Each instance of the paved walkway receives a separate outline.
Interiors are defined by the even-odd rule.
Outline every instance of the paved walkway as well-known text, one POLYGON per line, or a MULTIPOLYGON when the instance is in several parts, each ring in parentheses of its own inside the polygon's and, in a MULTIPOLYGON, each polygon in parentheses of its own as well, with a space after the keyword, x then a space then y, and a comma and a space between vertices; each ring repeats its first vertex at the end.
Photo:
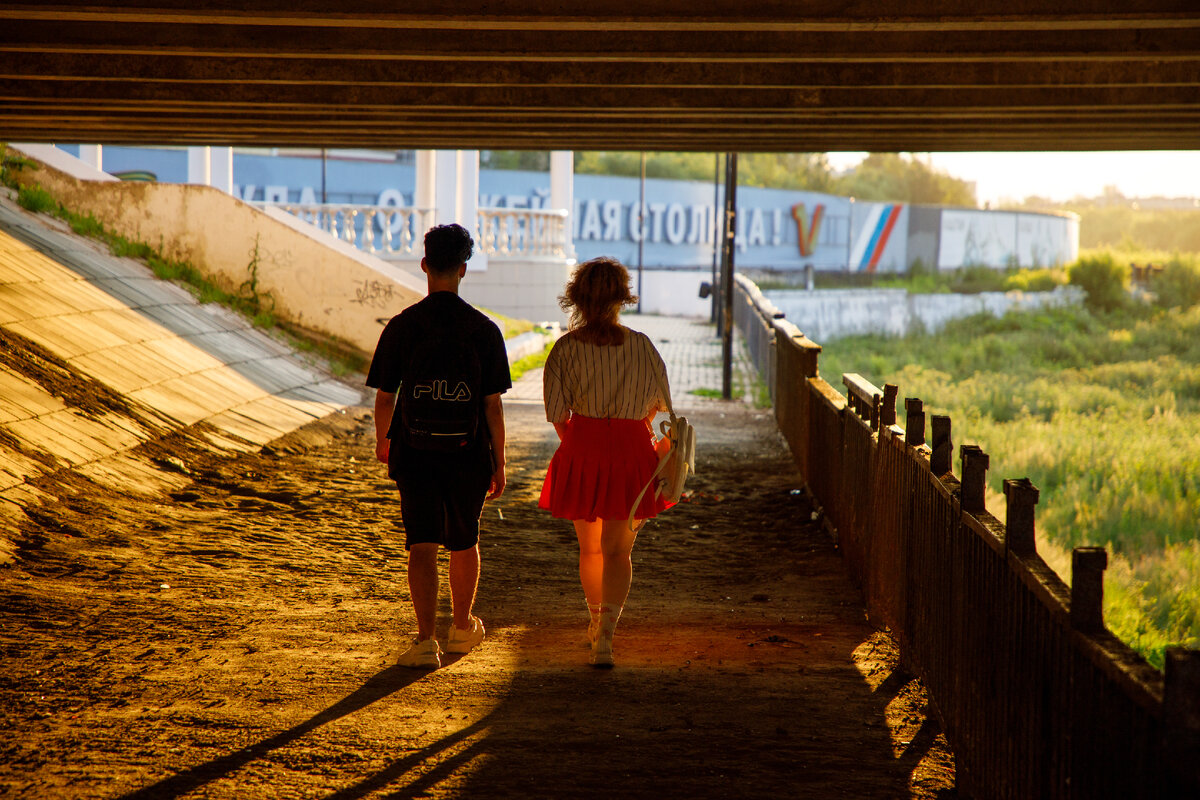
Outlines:
MULTIPOLYGON (((622 316, 622 323, 649 336, 666 362, 673 403, 676 409, 687 409, 719 402, 722 385, 722 341, 717 336, 715 325, 705 320, 650 315, 629 314, 622 316)), ((505 402, 542 402, 542 370, 538 368, 525 373, 505 396, 505 402)), ((734 336, 733 398, 742 399, 752 394, 752 370, 739 340, 734 336)))

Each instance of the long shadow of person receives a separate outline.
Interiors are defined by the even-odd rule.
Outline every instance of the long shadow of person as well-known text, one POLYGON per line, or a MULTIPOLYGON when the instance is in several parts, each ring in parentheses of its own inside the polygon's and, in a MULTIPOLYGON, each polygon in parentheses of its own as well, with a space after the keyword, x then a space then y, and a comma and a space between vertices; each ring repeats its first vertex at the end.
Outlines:
POLYGON ((319 727, 360 710, 415 683, 427 674, 395 666, 391 666, 374 675, 358 690, 303 722, 263 740, 226 755, 215 758, 135 791, 122 796, 121 800, 144 800, 179 797, 231 773, 278 748, 285 746, 319 727))

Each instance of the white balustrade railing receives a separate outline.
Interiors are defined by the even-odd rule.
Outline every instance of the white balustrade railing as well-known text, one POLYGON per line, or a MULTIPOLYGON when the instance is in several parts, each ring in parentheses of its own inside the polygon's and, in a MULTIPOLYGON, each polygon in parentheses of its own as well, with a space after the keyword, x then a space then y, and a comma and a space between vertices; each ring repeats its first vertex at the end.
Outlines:
MULTIPOLYGON (((420 259, 424 234, 433 224, 435 210, 410 207, 345 204, 317 204, 283 203, 276 206, 365 252, 387 259, 420 259)), ((490 257, 504 259, 566 258, 568 247, 567 211, 561 210, 504 208, 479 208, 476 222, 477 246, 490 257)))
POLYGON ((567 211, 563 210, 500 208, 479 208, 477 222, 481 249, 492 258, 565 258, 568 251, 567 211))
POLYGON ((274 205, 365 252, 384 258, 420 258, 424 233, 432 224, 434 210, 409 207, 348 204, 317 204, 283 203, 274 205))

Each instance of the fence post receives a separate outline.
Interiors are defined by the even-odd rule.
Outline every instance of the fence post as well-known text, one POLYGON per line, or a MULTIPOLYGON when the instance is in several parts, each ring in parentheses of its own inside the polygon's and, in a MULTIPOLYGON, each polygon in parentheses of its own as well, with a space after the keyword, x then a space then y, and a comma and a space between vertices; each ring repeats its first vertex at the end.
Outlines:
POLYGON ((1165 653, 1165 665, 1163 707, 1165 763, 1168 774, 1168 786, 1171 796, 1196 796, 1200 786, 1200 651, 1177 647, 1168 647, 1165 653))
POLYGON ((923 408, 923 401, 917 398, 905 398, 906 417, 905 434, 907 444, 914 447, 920 446, 925 443, 925 418, 923 408))
POLYGON ((951 435, 951 417, 943 415, 932 415, 931 420, 932 437, 931 472, 938 477, 951 472, 952 466, 953 445, 951 435))
POLYGON ((1096 633, 1103 630, 1103 577, 1107 564, 1107 551, 1101 547, 1077 547, 1072 550, 1072 575, 1070 621, 1073 629, 1084 633, 1096 633))
MULTIPOLYGON (((821 347, 808 339, 803 333, 791 333, 789 329, 780 325, 775 326, 777 343, 781 338, 791 345, 788 349, 794 358, 797 366, 799 381, 802 385, 804 379, 818 376, 818 363, 821 347)), ((795 330, 795 326, 790 326, 791 330, 795 330)))
POLYGON ((1034 555, 1036 551, 1035 526, 1035 513, 1034 508, 1039 498, 1039 491, 1028 478, 1004 480, 1003 485, 1007 503, 1006 524, 1006 547, 1008 551, 1020 557, 1026 557, 1034 555))
POLYGON ((881 429, 895 424, 896 420, 896 401, 898 393, 898 386, 891 384, 885 384, 884 389, 884 393, 880 410, 880 419, 879 423, 881 429))
POLYGON ((964 445, 960 447, 962 479, 961 484, 961 504, 963 511, 972 513, 985 511, 985 481, 990 459, 978 445, 964 445))

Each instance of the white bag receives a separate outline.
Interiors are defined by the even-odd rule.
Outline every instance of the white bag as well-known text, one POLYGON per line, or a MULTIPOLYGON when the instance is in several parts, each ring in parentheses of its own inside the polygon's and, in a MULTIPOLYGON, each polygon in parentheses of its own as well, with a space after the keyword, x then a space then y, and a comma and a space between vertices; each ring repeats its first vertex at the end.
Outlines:
POLYGON ((665 392, 670 419, 661 422, 659 427, 664 437, 658 441, 665 444, 665 450, 660 452, 659 462, 654 472, 635 500, 630 510, 628 524, 632 530, 635 512, 647 492, 653 485, 655 498, 664 497, 671 503, 677 503, 682 495, 687 475, 695 473, 695 430, 686 417, 675 415, 669 397, 669 392, 665 392))

